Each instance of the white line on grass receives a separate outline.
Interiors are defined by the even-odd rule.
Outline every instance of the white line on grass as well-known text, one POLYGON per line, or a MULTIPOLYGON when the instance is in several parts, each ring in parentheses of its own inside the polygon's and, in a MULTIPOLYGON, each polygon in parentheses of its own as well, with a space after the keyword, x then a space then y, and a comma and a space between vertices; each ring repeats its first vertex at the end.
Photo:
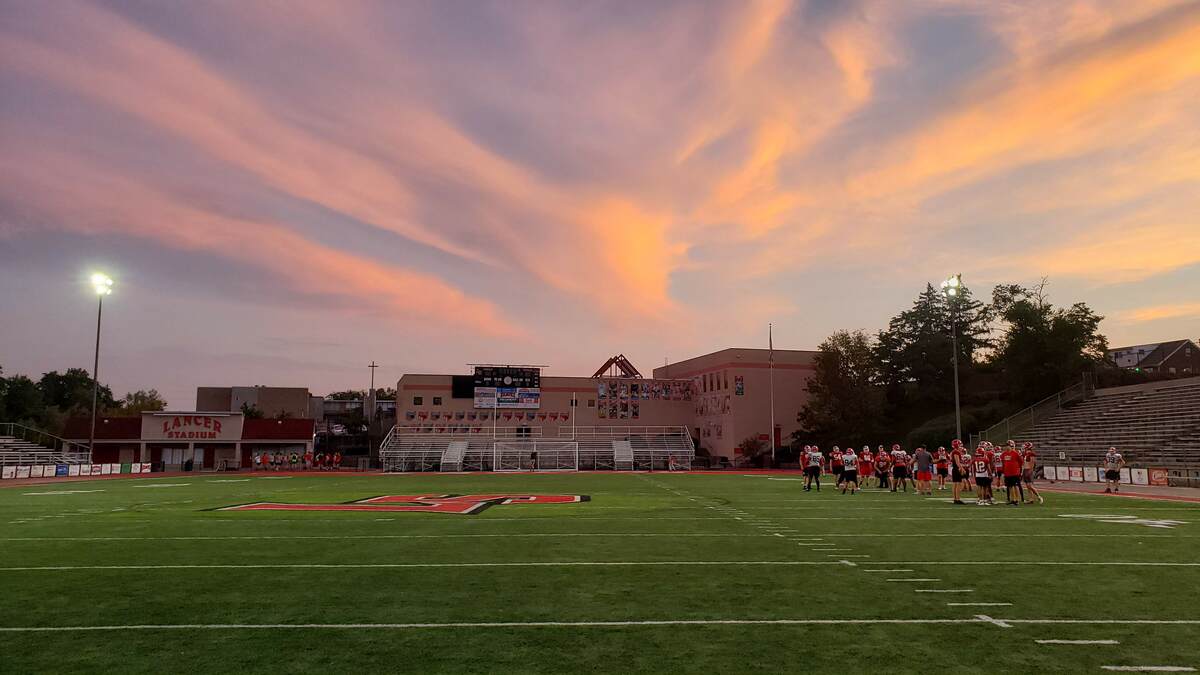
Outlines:
POLYGON ((1115 670, 1119 673, 1195 673, 1196 669, 1186 665, 1103 665, 1100 668, 1107 670, 1115 670))
POLYGON ((190 485, 190 483, 152 483, 154 484, 136 485, 131 486, 137 488, 162 488, 186 486, 190 485))
POLYGON ((257 535, 235 536, 180 536, 158 537, 15 537, 0 538, 0 541, 20 541, 24 542, 51 541, 181 541, 239 540, 379 540, 412 539, 477 538, 523 538, 590 537, 632 537, 636 538, 659 537, 703 537, 707 538, 720 537, 757 538, 772 536, 767 534, 711 533, 514 533, 510 534, 408 534, 386 535, 257 535))
POLYGON ((40 492, 23 493, 23 496, 35 496, 58 495, 62 495, 79 494, 101 492, 106 491, 102 489, 97 489, 93 490, 64 490, 40 492))
POLYGON ((936 582, 941 581, 941 579, 933 578, 887 578, 887 582, 905 583, 928 582, 936 582))
POLYGON ((1121 644, 1116 640, 1107 639, 1097 640, 1073 640, 1051 639, 1038 639, 1034 641, 1038 644, 1071 645, 1112 645, 1121 644))
POLYGON ((921 593, 969 593, 974 592, 974 589, 919 589, 914 592, 921 593))
POLYGON ((995 625, 1002 628, 1012 628, 1011 624, 999 619, 995 619, 989 616, 985 615, 976 615, 976 618, 981 620, 986 621, 995 625))
MULTIPOLYGON (((867 569, 863 572, 870 573, 897 573, 912 572, 912 569, 867 569)), ((864 564, 870 564, 869 562, 864 564)))
MULTIPOLYGON (((734 619, 603 621, 461 622, 431 623, 307 623, 285 624, 140 624, 76 626, 0 626, 0 632, 76 632, 99 631, 173 630, 314 629, 391 629, 484 628, 596 627, 623 627, 697 625, 845 625, 962 624, 979 624, 1002 625, 1048 621, 1084 625, 1099 623, 1113 623, 1139 625, 1198 625, 1200 620, 1135 620, 1127 621, 999 619, 978 615, 970 618, 936 619, 734 619)), ((1165 666, 1111 666, 1105 668, 1121 670, 1136 668, 1164 668, 1174 672, 1192 672, 1192 668, 1165 666)))
POLYGON ((150 565, 42 566, 14 567, 0 567, 0 572, 33 571, 135 570, 206 569, 342 569, 372 568, 389 569, 422 568, 526 567, 592 567, 625 566, 791 566, 818 565, 842 565, 844 561, 623 561, 616 562, 599 561, 566 561, 562 562, 483 562, 461 563, 390 563, 286 564, 172 564, 150 565))
POLYGON ((987 602, 963 603, 947 602, 946 606, 960 606, 964 607, 969 606, 1012 606, 1012 603, 998 602, 987 602))
POLYGON ((998 560, 996 561, 883 561, 868 564, 917 565, 960 565, 1001 566, 1021 565, 1032 566, 1119 566, 1178 567, 1200 567, 1200 562, 1142 562, 1120 561, 1006 561, 998 560))

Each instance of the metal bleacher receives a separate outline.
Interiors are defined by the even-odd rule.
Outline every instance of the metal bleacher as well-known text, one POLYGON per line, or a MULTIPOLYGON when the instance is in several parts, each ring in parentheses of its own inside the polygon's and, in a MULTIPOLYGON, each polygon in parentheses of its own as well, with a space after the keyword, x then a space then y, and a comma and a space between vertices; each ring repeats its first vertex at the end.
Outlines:
POLYGON ((90 460, 90 454, 85 447, 30 427, 14 423, 0 423, 0 466, 26 465, 73 464, 87 464, 90 460))
POLYGON ((396 425, 380 445, 379 455, 384 471, 466 471, 677 470, 690 470, 694 454, 694 445, 686 427, 559 427, 557 436, 544 436, 541 427, 499 427, 491 431, 453 430, 396 425))
POLYGON ((1108 390, 1096 390, 1095 395, 1068 407, 1017 435, 1015 440, 1033 442, 1045 456, 1057 456, 1061 451, 1070 462, 1097 463, 1109 446, 1116 446, 1131 464, 1144 467, 1152 466, 1167 467, 1200 464, 1200 378, 1190 378, 1108 390))

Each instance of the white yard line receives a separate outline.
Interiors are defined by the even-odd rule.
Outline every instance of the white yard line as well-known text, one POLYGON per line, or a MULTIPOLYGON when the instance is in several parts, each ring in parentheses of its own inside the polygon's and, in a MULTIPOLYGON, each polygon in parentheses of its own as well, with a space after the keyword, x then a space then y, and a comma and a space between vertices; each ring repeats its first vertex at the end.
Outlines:
POLYGON ((663 537, 694 537, 709 538, 720 537, 759 538, 772 536, 769 534, 699 533, 514 533, 510 534, 409 534, 387 535, 268 535, 224 536, 115 537, 10 537, 0 538, 0 541, 26 542, 93 541, 187 541, 240 540, 384 540, 407 539, 485 538, 626 537, 642 538, 663 537))
POLYGON ((914 592, 921 593, 969 593, 974 592, 974 589, 918 589, 914 592))
POLYGON ((1186 665, 1103 665, 1100 668, 1107 670, 1115 670, 1119 673, 1195 673, 1196 669, 1186 665))
POLYGON ((89 566, 77 565, 55 566, 1 567, 0 572, 35 571, 131 570, 212 569, 352 569, 370 568, 391 569, 422 568, 532 567, 598 567, 621 566, 802 566, 813 565, 844 565, 843 561, 621 561, 617 562, 583 561, 562 562, 488 562, 466 563, 375 563, 303 564, 172 564, 150 565, 99 565, 89 566))
MULTIPOLYGON (((898 573, 913 572, 913 569, 865 569, 864 572, 869 573, 898 573)), ((868 562, 863 564, 869 564, 868 562)))
POLYGON ((1114 645, 1121 643, 1116 640, 1107 639, 1095 640, 1073 640, 1051 639, 1036 639, 1035 643, 1040 644, 1063 645, 1114 645))
POLYGON ((930 582, 938 582, 942 579, 932 578, 887 578, 886 582, 905 583, 930 582))
MULTIPOLYGON (((706 625, 840 625, 969 624, 989 624, 1005 628, 1012 624, 1052 621, 1056 623, 1089 624, 1098 622, 1090 620, 1021 620, 993 618, 985 615, 978 615, 968 618, 932 619, 701 619, 606 621, 456 622, 434 623, 303 623, 281 624, 138 624, 77 626, 0 626, 0 632, 75 632, 98 631, 174 630, 313 629, 382 629, 495 628, 588 627, 616 627, 706 625)), ((1105 620, 1100 623, 1137 624, 1165 624, 1198 625, 1200 620, 1172 621, 1140 620, 1127 621, 1105 620)), ((1170 669, 1166 672, 1192 672, 1193 668, 1172 666, 1105 666, 1106 669, 1122 670, 1133 669, 1170 669)))
POLYGON ((1136 567, 1140 566, 1153 567, 1200 567, 1200 562, 1142 562, 1120 561, 1007 561, 998 560, 994 561, 882 561, 866 564, 919 565, 1010 566, 1016 565, 1033 566, 1129 566, 1136 567))
POLYGON ((947 602, 946 606, 960 606, 964 607, 971 606, 1012 606, 1013 603, 997 602, 987 602, 963 603, 947 602))

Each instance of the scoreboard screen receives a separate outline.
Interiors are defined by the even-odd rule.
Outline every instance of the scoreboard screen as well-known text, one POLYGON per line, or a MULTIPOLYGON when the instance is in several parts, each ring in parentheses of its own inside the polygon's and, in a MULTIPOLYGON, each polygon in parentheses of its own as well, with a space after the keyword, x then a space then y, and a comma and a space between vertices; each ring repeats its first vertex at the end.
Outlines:
POLYGON ((476 366, 474 374, 474 387, 510 387, 528 389, 540 389, 540 368, 518 367, 485 366, 476 366))

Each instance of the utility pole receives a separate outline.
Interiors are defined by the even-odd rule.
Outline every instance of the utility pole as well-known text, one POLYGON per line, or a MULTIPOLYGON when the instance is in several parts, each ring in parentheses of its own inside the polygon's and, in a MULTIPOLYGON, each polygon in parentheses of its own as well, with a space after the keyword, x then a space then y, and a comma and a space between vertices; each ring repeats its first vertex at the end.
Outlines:
POLYGON ((371 375, 370 380, 370 388, 368 395, 364 401, 364 407, 370 402, 371 409, 368 413, 367 418, 369 423, 373 421, 375 410, 375 369, 379 367, 373 360, 368 366, 371 375))

